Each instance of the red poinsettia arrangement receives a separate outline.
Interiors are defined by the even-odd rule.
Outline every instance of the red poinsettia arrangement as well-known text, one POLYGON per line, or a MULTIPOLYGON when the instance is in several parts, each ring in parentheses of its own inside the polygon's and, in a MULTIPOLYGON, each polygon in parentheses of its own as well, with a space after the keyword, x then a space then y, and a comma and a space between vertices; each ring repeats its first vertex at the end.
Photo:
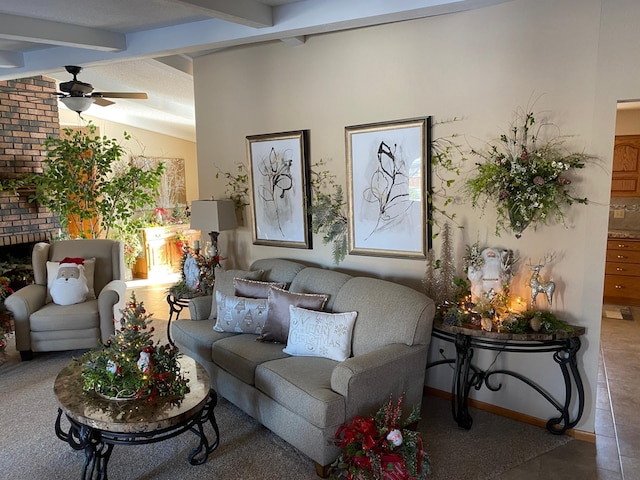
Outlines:
POLYGON ((402 412, 403 394, 394 405, 392 397, 378 411, 373 417, 355 416, 350 423, 341 426, 336 432, 335 441, 342 451, 333 466, 333 479, 362 480, 369 479, 378 480, 424 480, 430 472, 430 461, 424 449, 420 433, 406 428, 420 419, 418 409, 414 407, 410 415, 402 423, 402 412))

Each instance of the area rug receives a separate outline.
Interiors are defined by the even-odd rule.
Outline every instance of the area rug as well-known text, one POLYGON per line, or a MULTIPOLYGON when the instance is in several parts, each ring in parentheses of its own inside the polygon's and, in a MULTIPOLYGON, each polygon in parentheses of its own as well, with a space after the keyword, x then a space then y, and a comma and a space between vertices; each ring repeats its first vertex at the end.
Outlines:
MULTIPOLYGON (((190 466, 187 460, 188 453, 197 444, 196 437, 189 432, 163 442, 138 446, 116 446, 109 462, 109 479, 116 480, 189 478, 195 480, 203 479, 318 480, 312 461, 224 399, 220 399, 215 411, 221 434, 221 445, 202 466, 190 466)), ((0 438, 0 463, 3 473, 9 472, 13 480, 31 480, 47 478, 79 479, 83 462, 83 453, 76 451, 55 436, 54 425, 58 406, 52 388, 57 373, 82 351, 40 353, 30 362, 21 362, 15 348, 10 343, 4 363, 0 367, 0 411, 2 415, 2 434, 0 438)), ((419 428, 433 468, 431 480, 479 480, 492 478, 537 456, 557 448, 571 440, 569 436, 555 436, 543 429, 474 409, 470 411, 475 421, 470 431, 459 428, 452 420, 449 401, 425 395, 419 428)))
POLYGON ((625 307, 609 306, 605 305, 603 308, 603 314, 606 318, 624 320, 633 321, 634 319, 631 307, 625 307))

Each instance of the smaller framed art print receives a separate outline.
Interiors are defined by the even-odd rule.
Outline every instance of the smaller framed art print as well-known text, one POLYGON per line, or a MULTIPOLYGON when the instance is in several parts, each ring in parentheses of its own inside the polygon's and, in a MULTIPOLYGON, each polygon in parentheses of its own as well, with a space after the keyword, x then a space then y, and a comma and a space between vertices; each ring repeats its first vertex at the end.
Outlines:
POLYGON ((253 243, 257 245, 265 245, 298 248, 311 248, 310 224, 308 203, 310 198, 309 192, 308 141, 308 131, 303 130, 282 133, 257 135, 246 137, 251 179, 253 216, 253 243))
POLYGON ((430 183, 428 176, 430 172, 430 117, 345 127, 348 180, 348 195, 350 227, 349 234, 350 254, 398 257, 425 259, 428 245, 428 231, 426 193, 430 183))

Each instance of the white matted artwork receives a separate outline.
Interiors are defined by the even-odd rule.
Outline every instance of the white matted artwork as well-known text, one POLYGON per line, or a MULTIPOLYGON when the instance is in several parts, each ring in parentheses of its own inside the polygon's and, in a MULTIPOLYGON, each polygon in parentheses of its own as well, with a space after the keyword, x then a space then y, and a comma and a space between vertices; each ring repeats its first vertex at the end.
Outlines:
POLYGON ((308 203, 309 199, 307 152, 308 131, 295 131, 273 134, 247 136, 247 146, 250 168, 252 192, 253 220, 253 243, 257 245, 266 245, 299 248, 311 248, 311 237, 309 233, 308 203))
POLYGON ((426 192, 430 184, 430 149, 429 145, 430 117, 345 127, 346 141, 350 219, 349 244, 351 254, 399 257, 422 259, 426 258, 428 224, 427 219, 426 192))

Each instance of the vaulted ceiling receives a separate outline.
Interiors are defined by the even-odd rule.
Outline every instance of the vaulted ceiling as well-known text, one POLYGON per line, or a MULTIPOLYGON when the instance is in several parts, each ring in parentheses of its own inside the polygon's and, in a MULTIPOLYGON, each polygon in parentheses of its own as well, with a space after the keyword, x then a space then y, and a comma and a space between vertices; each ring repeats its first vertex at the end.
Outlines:
POLYGON ((0 5, 0 81, 43 75, 63 82, 72 79, 63 66, 76 65, 84 67, 77 79, 91 84, 99 91, 148 92, 148 100, 115 99, 115 104, 105 107, 92 105, 86 114, 188 139, 195 140, 195 123, 192 72, 193 58, 231 47, 259 42, 282 41, 292 46, 303 45, 309 35, 444 14, 502 3, 510 0, 107 0, 1 0, 0 5))

